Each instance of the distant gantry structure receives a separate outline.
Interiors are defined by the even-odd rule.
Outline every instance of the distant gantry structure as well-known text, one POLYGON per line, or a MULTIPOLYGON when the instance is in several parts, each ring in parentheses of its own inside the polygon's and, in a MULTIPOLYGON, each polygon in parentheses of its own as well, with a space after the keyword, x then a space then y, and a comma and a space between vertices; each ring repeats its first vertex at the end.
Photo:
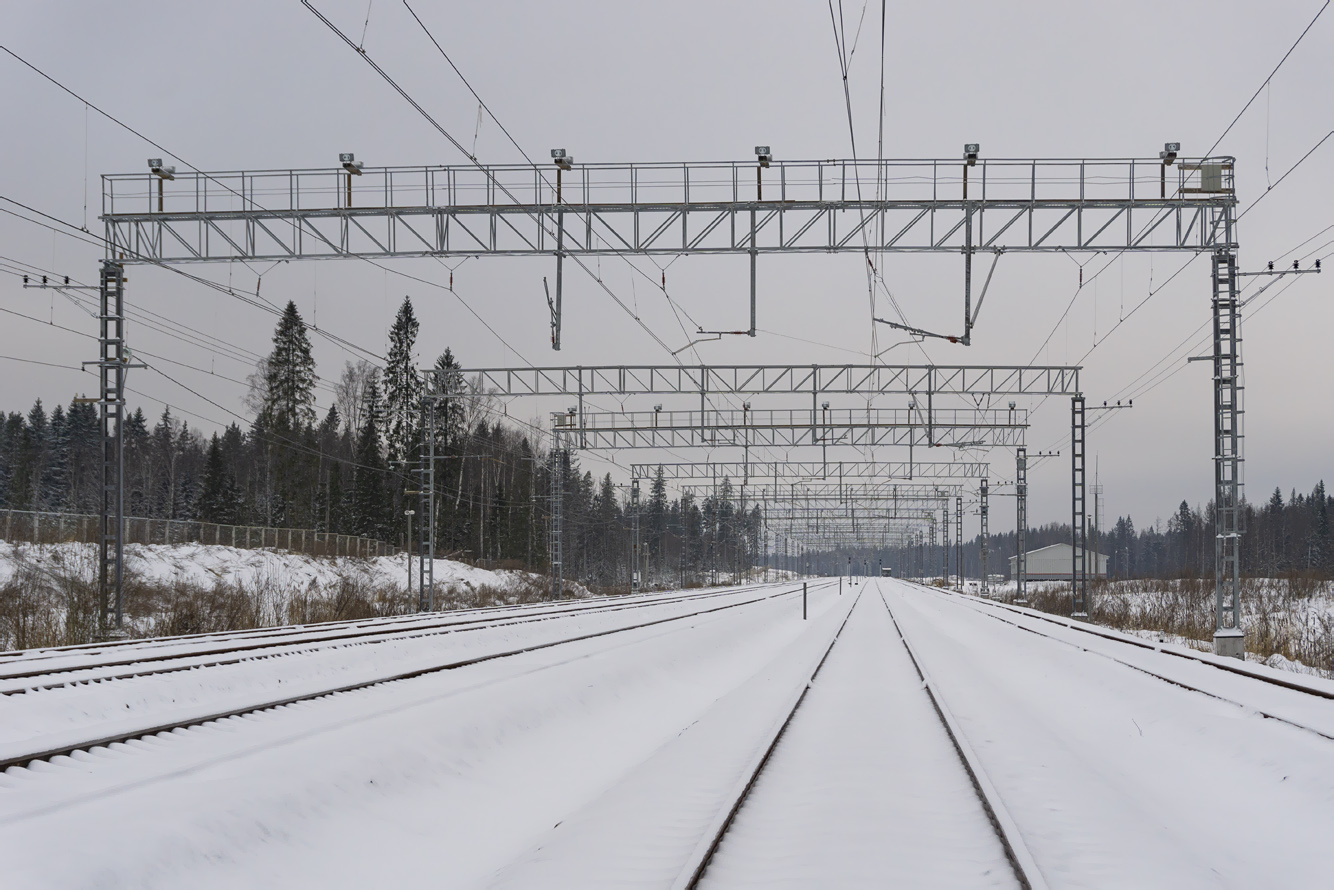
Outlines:
MULTIPOLYGON (((554 165, 370 167, 346 154, 334 168, 219 172, 176 171, 156 160, 146 173, 103 175, 102 217, 109 249, 102 274, 103 382, 99 397, 107 440, 103 542, 104 578, 118 578, 122 558, 120 456, 126 351, 121 329, 125 263, 169 265, 226 261, 473 256, 550 256, 556 264, 556 294, 550 302, 553 348, 561 347, 564 263, 597 256, 739 255, 750 262, 750 323, 744 334, 756 334, 759 254, 871 252, 957 254, 963 258, 961 327, 953 334, 911 331, 968 345, 995 266, 1003 253, 1186 252, 1212 256, 1217 652, 1240 654, 1239 550, 1242 445, 1241 376, 1234 165, 1232 157, 1184 158, 1172 142, 1156 158, 988 159, 971 143, 961 159, 780 161, 763 145, 754 162, 577 164, 563 151, 553 152, 554 165), (993 258, 982 288, 974 302, 973 261, 978 252, 993 258)), ((828 447, 835 437, 882 436, 916 446, 985 444, 1023 445, 1022 438, 1006 439, 992 416, 954 437, 947 422, 915 423, 911 415, 958 409, 933 403, 937 394, 1069 395, 1072 399, 1072 541, 1076 555, 1086 552, 1084 400, 1076 369, 811 366, 730 368, 678 366, 658 368, 485 369, 482 387, 506 395, 575 395, 577 424, 561 435, 612 447, 581 399, 597 393, 699 395, 699 414, 669 428, 673 438, 699 429, 744 447, 749 436, 767 436, 766 444, 828 447), (809 395, 811 416, 798 426, 739 422, 708 404, 711 394, 787 394, 777 411, 794 411, 790 399, 809 395), (906 396, 905 423, 821 424, 824 393, 906 396)), ((1087 614, 1087 567, 1077 558, 1071 574, 1073 612, 1087 614)), ((668 437, 635 417, 632 434, 645 442, 668 437)), ((102 583, 104 627, 111 583, 102 583)), ((1018 492, 1026 491, 1021 458, 1018 492)))

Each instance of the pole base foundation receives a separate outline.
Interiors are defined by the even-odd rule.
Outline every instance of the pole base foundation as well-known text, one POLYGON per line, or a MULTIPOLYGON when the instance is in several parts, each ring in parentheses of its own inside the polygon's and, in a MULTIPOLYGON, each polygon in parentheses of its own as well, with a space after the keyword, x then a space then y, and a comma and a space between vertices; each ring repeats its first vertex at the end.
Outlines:
POLYGON ((1231 628, 1216 631, 1214 638, 1214 653, 1219 656, 1232 657, 1245 660, 1245 639, 1244 632, 1239 629, 1231 628))
POLYGON ((1087 612, 1073 612, 1070 617, 1075 620, 1088 623, 1089 619, 1089 616, 1087 612))

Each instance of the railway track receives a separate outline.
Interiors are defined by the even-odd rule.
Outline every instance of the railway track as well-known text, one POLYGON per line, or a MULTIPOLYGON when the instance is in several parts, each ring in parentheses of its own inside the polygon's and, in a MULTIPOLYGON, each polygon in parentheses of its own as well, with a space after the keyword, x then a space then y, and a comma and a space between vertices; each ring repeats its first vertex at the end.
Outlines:
POLYGON ((595 612, 613 612, 631 608, 732 595, 740 588, 730 588, 718 591, 633 598, 599 598, 597 602, 580 601, 570 604, 487 609, 480 615, 470 610, 467 614, 452 613, 368 622, 339 622, 310 629, 288 627, 265 630, 261 633, 203 635, 186 643, 180 638, 158 641, 127 641, 116 644, 111 658, 50 665, 41 662, 69 655, 68 650, 44 650, 40 656, 0 665, 0 696, 18 695, 77 684, 155 676, 206 667, 218 667, 259 658, 302 654, 323 649, 412 639, 562 618, 595 612), (113 672, 131 666, 133 670, 113 672))
POLYGON ((1097 626, 1060 618, 1032 610, 990 600, 976 599, 951 591, 927 587, 925 589, 955 597, 964 597, 983 605, 1086 634, 1210 666, 1216 669, 1279 687, 1309 694, 1334 701, 1334 691, 1323 689, 1297 679, 1290 679, 1265 674, 1248 667, 1246 663, 1236 659, 1205 655, 1187 650, 1155 644, 1129 635, 1107 630, 1097 626))
MULTIPOLYGON (((971 747, 911 645, 900 629, 883 594, 877 591, 873 594, 879 599, 909 656, 933 708, 950 740, 990 825, 1005 852, 1005 856, 1019 885, 1027 890, 1046 890, 1047 885, 1007 808, 987 776, 971 747)), ((725 837, 740 813, 804 702, 812 685, 830 657, 856 607, 855 602, 809 677, 802 685, 743 779, 700 842, 674 885, 672 890, 692 890, 700 886, 725 837)), ((859 589, 858 599, 867 592, 864 586, 859 589)))
MULTIPOLYGON (((480 654, 465 658, 452 658, 415 669, 280 698, 251 703, 239 707, 162 722, 5 757, 0 762, 0 773, 12 767, 25 767, 75 753, 200 726, 233 717, 242 716, 415 678, 574 643, 686 620, 779 598, 801 595, 801 585, 769 591, 760 595, 621 626, 584 633, 514 648, 480 654)), ((739 591, 734 590, 729 593, 694 594, 671 601, 695 601, 729 595, 735 596, 739 591)))
POLYGON ((1269 676, 1217 657, 1211 658, 1187 651, 1163 646, 1073 621, 1068 622, 1004 604, 972 598, 966 595, 918 585, 922 589, 969 608, 978 613, 1026 632, 1093 654, 1167 683, 1256 713, 1264 717, 1334 741, 1334 725, 1319 728, 1297 717, 1277 713, 1276 709, 1240 699, 1216 689, 1207 689, 1198 683, 1145 664, 1137 664, 1102 648, 1093 648, 1042 629, 1044 624, 1107 641, 1182 659, 1198 665, 1318 699, 1334 699, 1334 693, 1298 681, 1269 676))
MULTIPOLYGON (((49 647, 0 651, 0 672, 8 664, 18 661, 29 662, 88 654, 97 654, 130 648, 141 649, 176 647, 203 641, 243 641, 291 634, 295 630, 302 632, 329 631, 350 628, 364 628, 417 622, 434 617, 465 614, 469 616, 514 614, 534 610, 557 610, 564 607, 579 608, 607 603, 644 602, 664 598, 678 598, 684 594, 678 592, 650 592, 630 595, 605 595, 575 599, 489 606, 424 615, 420 613, 362 619, 347 619, 298 625, 287 625, 232 631, 222 631, 133 639, 123 639, 49 647)), ((738 585, 700 593, 724 593, 748 587, 774 586, 786 582, 769 582, 755 585, 738 585)))

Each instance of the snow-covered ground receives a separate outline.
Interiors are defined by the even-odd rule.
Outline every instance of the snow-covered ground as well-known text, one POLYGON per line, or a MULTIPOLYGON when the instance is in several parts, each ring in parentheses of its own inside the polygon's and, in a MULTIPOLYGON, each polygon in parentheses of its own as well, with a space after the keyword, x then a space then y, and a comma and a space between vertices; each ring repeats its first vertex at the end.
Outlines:
MULTIPOLYGON (((774 703, 786 698, 819 656, 851 599, 818 587, 811 598, 809 621, 801 620, 800 594, 792 586, 783 597, 601 638, 590 639, 256 714, 0 775, 0 859, 7 888, 116 886, 267 887, 489 886, 528 861, 542 862, 563 837, 559 826, 584 818, 605 826, 608 805, 614 826, 647 828, 632 847, 600 845, 636 874, 672 874, 743 772, 756 734, 772 724, 774 703), (643 770, 657 796, 618 797, 616 790, 654 759, 673 771, 643 770), (85 833, 78 856, 64 855, 69 836, 85 833)), ((607 621, 638 622, 700 609, 686 603, 527 624, 501 631, 502 640, 463 634, 416 641, 415 652, 442 658, 499 644, 503 648, 605 629, 607 621)), ((201 670, 130 682, 161 702, 175 686, 198 688, 201 670)), ((46 707, 39 699, 67 697, 72 711, 84 708, 75 688, 38 693, 18 708, 46 707)), ((595 875, 609 875, 611 861, 577 856, 563 861, 595 875)), ((385 656, 381 646, 361 648, 363 672, 385 656)), ((588 887, 588 882, 515 881, 511 886, 588 887)), ((84 688, 108 691, 125 685, 119 681, 84 688)))
MULTIPOLYGON (((1247 660, 1298 673, 1334 678, 1334 583, 1304 580, 1243 578, 1242 625, 1247 635, 1247 660)), ((1200 651, 1211 651, 1214 622, 1214 596, 1211 581, 1131 580, 1094 585, 1090 590, 1090 620, 1148 638, 1175 642, 1200 651)), ((1046 608, 1063 607, 1068 615, 1069 582, 1029 582, 1030 601, 1046 608)), ((992 584, 987 595, 1003 602, 1013 602, 1018 589, 1014 581, 992 584)), ((973 579, 967 582, 967 593, 980 594, 980 584, 973 579)))
MULTIPOLYGON (((115 725, 124 710, 148 719, 211 703, 226 706, 245 697, 498 650, 522 653, 9 770, 0 779, 0 884, 7 889, 81 887, 669 887, 681 880, 841 626, 843 631, 704 875, 704 885, 730 887, 893 886, 971 887, 1015 885, 988 822, 896 631, 901 628, 1049 887, 1325 887, 1334 868, 1334 708, 1329 700, 1219 670, 1207 663, 1086 633, 1050 617, 878 578, 858 585, 812 584, 806 621, 797 584, 678 600, 613 601, 616 612, 582 610, 538 621, 128 680, 105 681, 0 698, 0 734, 12 728, 11 748, 34 740, 33 732, 115 725), (530 646, 618 626, 633 629, 534 650, 530 646)), ((1334 682, 1311 677, 1299 682, 1334 692, 1334 682)))
MULTIPOLYGON (((167 584, 181 583, 207 589, 220 583, 250 589, 275 584, 289 590, 316 591, 336 586, 341 579, 354 578, 371 586, 408 590, 408 556, 363 558, 347 557, 317 557, 283 550, 234 548, 225 545, 188 544, 126 546, 126 573, 148 582, 167 584)), ((39 571, 58 573, 73 572, 90 576, 95 567, 96 545, 72 543, 40 545, 0 542, 0 586, 11 580, 22 560, 30 563, 39 571)), ((527 572, 486 570, 448 559, 434 560, 434 580, 438 588, 473 590, 484 587, 507 591, 544 578, 527 572)), ((419 565, 414 557, 411 568, 413 589, 417 586, 419 565)))
MULTIPOLYGON (((1043 619, 1016 619, 1053 636, 1031 634, 986 614, 985 602, 919 590, 888 590, 894 613, 967 733, 1051 887, 1327 887, 1334 865, 1334 848, 1326 841, 1334 826, 1334 741, 1294 723, 1334 736, 1334 706, 1331 702, 1216 670, 1201 663, 1060 628, 1043 619), (1172 681, 1199 686, 1210 694, 1192 691, 1172 681)), ((1333 691, 1332 681, 1305 681, 1333 691)))

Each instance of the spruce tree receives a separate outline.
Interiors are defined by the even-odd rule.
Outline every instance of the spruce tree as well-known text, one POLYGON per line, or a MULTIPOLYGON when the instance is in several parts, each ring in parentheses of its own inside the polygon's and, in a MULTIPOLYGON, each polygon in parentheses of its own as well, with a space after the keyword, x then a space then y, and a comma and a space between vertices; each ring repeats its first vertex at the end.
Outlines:
POLYGON ((447 397, 436 403, 435 412, 437 453, 441 454, 452 448, 458 447, 466 431, 466 420, 460 398, 467 388, 459 363, 448 347, 437 359, 434 366, 436 392, 447 397))
POLYGON ((311 345, 303 322, 293 301, 289 301, 273 335, 273 349, 263 367, 262 414, 267 426, 282 431, 294 430, 315 423, 313 390, 317 379, 311 345))
POLYGON ((659 465, 651 485, 646 512, 647 540, 647 551, 656 569, 660 569, 663 548, 667 527, 668 506, 663 466, 659 465))
POLYGON ((386 403, 388 456, 391 461, 399 461, 411 458, 415 453, 420 431, 420 400, 422 392, 422 382, 413 360, 412 353, 419 327, 410 299, 405 296, 389 335, 390 340, 385 373, 385 399, 386 403))
POLYGON ((224 460, 219 435, 213 434, 207 454, 202 487, 197 506, 198 517, 203 521, 221 524, 234 524, 238 523, 239 493, 224 460))
POLYGON ((40 480, 46 465, 49 426, 44 408, 39 398, 28 413, 26 424, 22 427, 18 444, 13 483, 14 491, 13 503, 16 509, 38 511, 46 509, 41 500, 40 480))
POLYGON ((0 508, 13 508, 11 499, 15 465, 17 461, 17 451, 21 438, 23 421, 22 416, 15 412, 11 412, 6 416, 0 412, 0 508))
POLYGON ((47 457, 40 479, 40 499, 46 509, 54 511, 67 511, 70 506, 68 486, 69 472, 69 438, 68 419, 61 404, 57 404, 50 416, 47 446, 47 457))
POLYGON ((92 513, 100 510, 101 465, 100 424, 97 409, 91 404, 72 403, 67 413, 69 453, 69 485, 71 508, 76 513, 92 513))
POLYGON ((357 441, 355 457, 357 464, 350 508, 352 531, 357 534, 378 538, 386 537, 391 530, 391 505, 385 483, 385 463, 381 447, 380 422, 383 409, 380 398, 378 374, 369 380, 363 414, 363 426, 357 441))
POLYGON ((327 524, 325 530, 335 534, 345 534, 347 530, 346 514, 347 510, 346 498, 342 482, 342 465, 341 461, 335 461, 329 468, 326 499, 327 503, 327 524))

